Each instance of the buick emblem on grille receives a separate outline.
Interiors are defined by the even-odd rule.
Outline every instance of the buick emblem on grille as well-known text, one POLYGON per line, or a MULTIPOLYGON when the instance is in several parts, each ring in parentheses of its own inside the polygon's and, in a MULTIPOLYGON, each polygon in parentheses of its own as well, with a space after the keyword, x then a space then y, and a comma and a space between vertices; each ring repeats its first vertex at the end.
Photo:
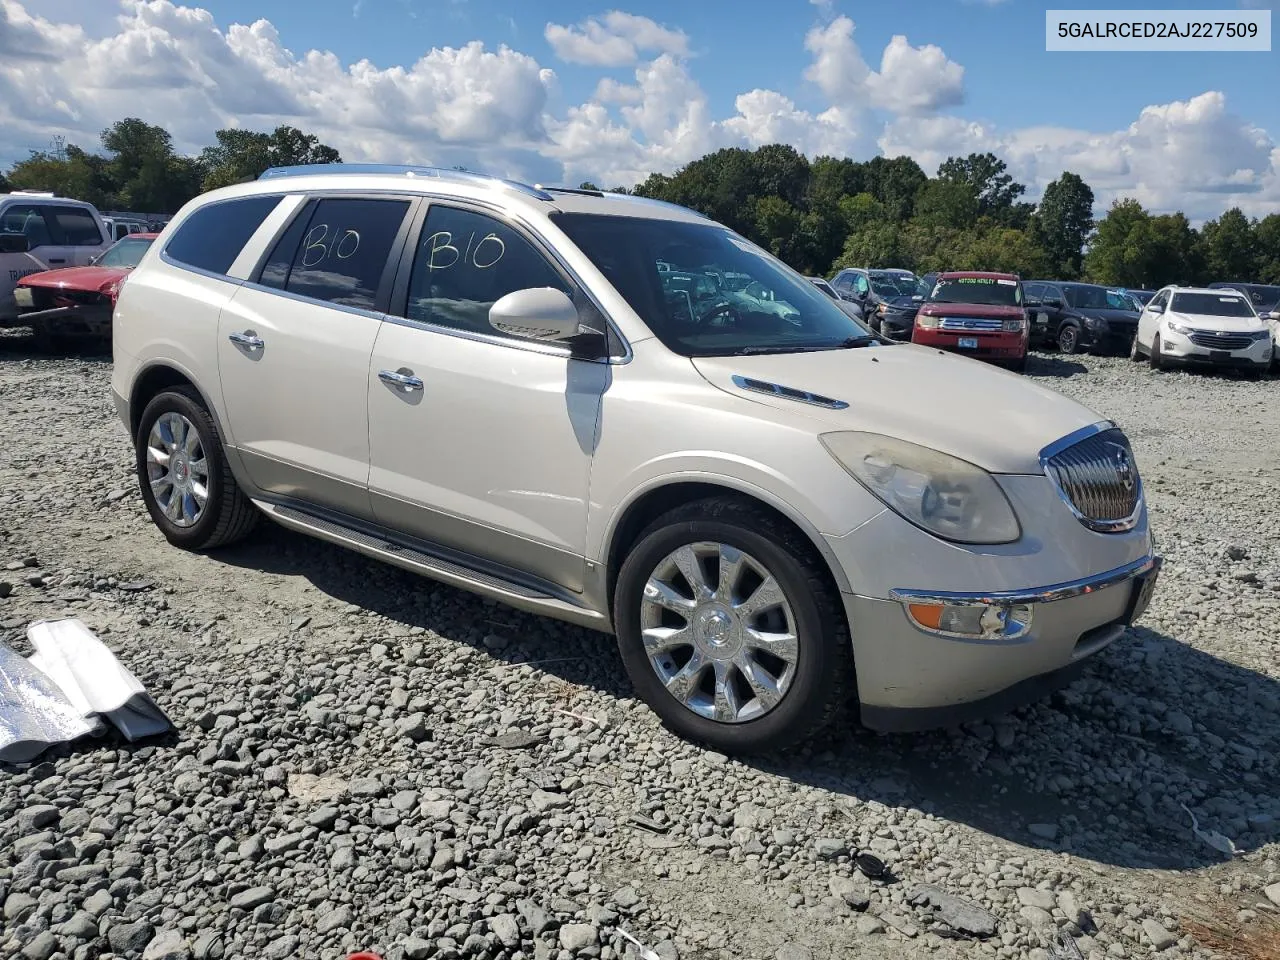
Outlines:
POLYGON ((1217 332, 1217 337, 1225 337, 1229 335, 1229 331, 1221 330, 1217 332))
POLYGON ((1133 492, 1136 482, 1136 476, 1131 455, 1128 449, 1119 445, 1113 445, 1114 450, 1113 457, 1113 465, 1118 479, 1124 488, 1126 492, 1133 492))

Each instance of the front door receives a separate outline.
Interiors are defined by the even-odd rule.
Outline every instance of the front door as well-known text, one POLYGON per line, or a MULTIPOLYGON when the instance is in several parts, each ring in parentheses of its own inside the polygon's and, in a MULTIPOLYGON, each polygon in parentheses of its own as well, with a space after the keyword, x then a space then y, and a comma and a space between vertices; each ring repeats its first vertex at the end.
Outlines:
POLYGON ((375 516, 382 524, 580 592, 583 582, 588 483, 601 400, 612 370, 607 364, 572 358, 564 345, 517 339, 496 331, 488 323, 488 308, 507 292, 534 287, 556 287, 574 296, 573 286, 529 237, 498 218, 463 207, 432 204, 419 235, 404 297, 392 306, 399 317, 383 322, 374 349, 368 382, 370 433, 370 488, 375 516))
POLYGON ((217 345, 224 407, 231 437, 251 481, 262 490, 369 519, 367 381, 369 361, 394 271, 389 265, 412 200, 338 197, 314 200, 304 205, 270 253, 256 283, 244 283, 221 313, 217 345))

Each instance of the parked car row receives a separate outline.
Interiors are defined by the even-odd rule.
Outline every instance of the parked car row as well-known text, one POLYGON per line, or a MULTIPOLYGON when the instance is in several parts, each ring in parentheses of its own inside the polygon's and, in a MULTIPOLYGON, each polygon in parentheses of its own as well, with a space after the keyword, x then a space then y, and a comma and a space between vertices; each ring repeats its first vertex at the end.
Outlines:
POLYGON ((1066 355, 1084 351, 1126 354, 1150 359, 1153 367, 1205 363, 1260 372, 1280 362, 1280 286, 1221 281, 1202 289, 1174 286, 1157 291, 1114 289, 1091 283, 1022 279, 1016 275, 973 271, 931 274, 918 278, 904 270, 846 268, 838 272, 827 285, 831 294, 859 305, 869 326, 882 336, 954 350, 1022 370, 1029 346, 1051 347, 1066 355))

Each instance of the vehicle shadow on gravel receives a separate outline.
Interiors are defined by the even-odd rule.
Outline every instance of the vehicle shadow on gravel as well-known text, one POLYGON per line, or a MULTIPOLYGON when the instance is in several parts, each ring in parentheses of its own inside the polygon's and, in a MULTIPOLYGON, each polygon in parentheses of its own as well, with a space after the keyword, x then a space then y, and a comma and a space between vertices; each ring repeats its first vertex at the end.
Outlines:
POLYGON ((0 337, 0 359, 9 360, 30 359, 34 360, 61 359, 112 360, 112 343, 108 338, 82 336, 69 337, 59 340, 56 347, 43 343, 32 334, 21 331, 16 331, 0 337))
MULTIPOLYGON (((964 728, 907 735, 876 735, 850 720, 784 756, 753 757, 745 762, 756 770, 828 792, 855 817, 859 803, 878 802, 958 822, 1018 843, 1122 867, 1188 869, 1220 862, 1226 858, 1194 835, 1182 803, 1196 813, 1202 831, 1216 830, 1230 837, 1242 854, 1280 836, 1280 803, 1273 785, 1280 781, 1280 682, 1214 657, 1158 632, 1140 626, 1095 657, 1084 677, 1041 703, 964 728)), ((284 576, 301 576, 322 593, 409 628, 424 627, 453 642, 467 644, 498 663, 529 663, 565 682, 626 700, 634 695, 610 637, 511 609, 289 531, 269 526, 249 541, 213 554, 219 562, 284 576)), ((847 830, 850 823, 839 815, 826 828, 847 830)))
POLYGON ((1088 367, 1077 360, 1068 360, 1059 355, 1030 353, 1028 357, 1028 361, 1025 373, 1031 376, 1037 376, 1066 378, 1089 373, 1088 367))

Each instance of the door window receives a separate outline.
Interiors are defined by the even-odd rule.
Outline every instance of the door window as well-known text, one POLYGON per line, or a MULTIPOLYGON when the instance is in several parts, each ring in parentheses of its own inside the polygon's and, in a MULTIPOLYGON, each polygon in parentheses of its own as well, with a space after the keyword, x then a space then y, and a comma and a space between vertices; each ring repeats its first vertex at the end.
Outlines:
POLYGON ((85 208, 53 205, 45 207, 46 217, 51 220, 54 234, 59 237, 58 241, 61 245, 74 246, 97 246, 103 244, 103 238, 96 221, 92 214, 85 208))
POLYGON ((533 244, 512 228, 492 217, 459 208, 435 205, 429 209, 416 250, 408 293, 407 318, 450 328, 489 335, 503 335, 489 323, 489 308, 507 293, 528 288, 551 287, 573 296, 572 289, 533 244))
POLYGON ((1148 306, 1157 307, 1164 307, 1169 299, 1169 291, 1163 291, 1158 294, 1150 301, 1148 306))
POLYGON ((14 234, 23 234, 27 236, 30 249, 54 244, 52 235, 41 209, 34 205, 23 205, 15 204, 4 208, 3 214, 0 214, 0 232, 14 234))
POLYGON ((410 204, 408 200, 361 198, 335 198, 316 201, 308 218, 305 209, 282 237, 264 267, 262 282, 298 295, 344 306, 370 310, 376 309, 377 294, 395 241, 410 204), (306 229, 296 229, 303 222, 306 229))
POLYGON ((1044 286, 1041 284, 1029 283, 1024 285, 1024 303, 1028 306, 1039 306, 1043 296, 1044 286))
POLYGON ((197 210, 184 220, 173 237, 167 242, 164 252, 171 258, 181 263, 216 274, 226 274, 239 255, 242 249, 282 198, 277 195, 247 197, 209 204, 197 210))

